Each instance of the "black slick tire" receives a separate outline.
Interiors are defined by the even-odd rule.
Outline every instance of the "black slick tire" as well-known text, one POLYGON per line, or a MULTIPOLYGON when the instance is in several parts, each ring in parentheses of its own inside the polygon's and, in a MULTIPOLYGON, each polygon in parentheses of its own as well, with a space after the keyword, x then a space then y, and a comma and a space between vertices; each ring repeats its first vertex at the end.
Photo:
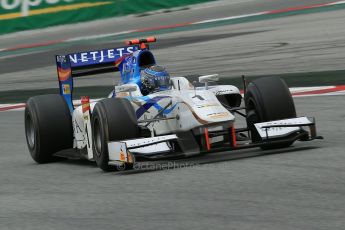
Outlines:
MULTIPOLYGON (((247 89, 245 97, 245 103, 247 116, 246 121, 247 121, 247 125, 251 132, 252 141, 255 142, 261 141, 261 138, 254 127, 254 123, 271 121, 284 119, 295 118, 296 116, 296 111, 293 99, 289 89, 286 84, 282 79, 275 77, 265 77, 253 81, 249 83, 247 89)), ((293 143, 291 142, 288 142, 269 146, 263 146, 264 149, 281 148, 289 146, 293 143)))
POLYGON ((101 101, 96 104, 92 114, 92 123, 93 145, 94 158, 99 168, 100 168, 104 171, 114 171, 118 169, 129 169, 134 165, 130 164, 125 164, 124 167, 116 167, 108 165, 109 161, 108 145, 106 144, 110 141, 116 141, 120 140, 133 139, 139 137, 139 130, 136 115, 134 109, 131 104, 127 99, 121 98, 109 98, 101 101))
POLYGON ((24 120, 25 122, 25 132, 28 148, 33 159, 38 163, 45 163, 53 161, 61 158, 54 157, 53 154, 59 151, 71 148, 73 147, 73 135, 72 120, 69 108, 66 102, 62 96, 57 94, 53 94, 49 95, 43 95, 31 97, 26 103, 24 120))

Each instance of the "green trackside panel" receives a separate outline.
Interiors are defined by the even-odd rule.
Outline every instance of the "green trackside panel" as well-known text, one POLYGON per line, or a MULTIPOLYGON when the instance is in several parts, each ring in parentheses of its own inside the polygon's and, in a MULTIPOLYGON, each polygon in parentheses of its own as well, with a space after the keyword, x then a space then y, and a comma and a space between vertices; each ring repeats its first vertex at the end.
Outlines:
POLYGON ((68 24, 105 18, 141 13, 161 9, 184 6, 213 0, 170 0, 166 1, 158 0, 48 0, 0 0, 0 34, 3 34, 20 31, 43 28, 56 25, 68 24))

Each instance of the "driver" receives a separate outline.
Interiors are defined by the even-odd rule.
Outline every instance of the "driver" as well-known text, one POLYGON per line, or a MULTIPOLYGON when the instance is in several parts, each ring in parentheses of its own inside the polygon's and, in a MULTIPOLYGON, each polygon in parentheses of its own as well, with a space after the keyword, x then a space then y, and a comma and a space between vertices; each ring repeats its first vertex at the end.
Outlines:
POLYGON ((144 96, 145 96, 151 93, 170 89, 170 77, 169 73, 164 69, 166 68, 156 65, 154 65, 144 69, 141 73, 141 91, 144 96))

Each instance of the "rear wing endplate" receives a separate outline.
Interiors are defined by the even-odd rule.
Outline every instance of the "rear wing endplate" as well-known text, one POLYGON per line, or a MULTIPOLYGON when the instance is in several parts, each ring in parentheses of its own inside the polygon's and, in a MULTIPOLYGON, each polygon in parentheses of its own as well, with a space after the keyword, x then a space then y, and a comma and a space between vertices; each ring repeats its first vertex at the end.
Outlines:
POLYGON ((72 101, 73 85, 73 78, 75 77, 88 76, 86 75, 96 74, 119 71, 119 65, 124 61, 126 57, 130 55, 134 52, 140 49, 140 45, 135 44, 124 47, 107 49, 83 52, 77 53, 73 53, 65 55, 56 55, 56 63, 59 83, 60 93, 65 99, 69 107, 71 112, 74 110, 72 101))

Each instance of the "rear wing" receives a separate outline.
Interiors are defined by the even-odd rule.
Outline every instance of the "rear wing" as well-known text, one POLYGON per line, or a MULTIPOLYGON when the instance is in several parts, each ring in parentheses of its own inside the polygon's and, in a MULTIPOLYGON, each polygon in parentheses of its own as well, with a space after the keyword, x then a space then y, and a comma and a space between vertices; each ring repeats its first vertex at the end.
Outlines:
POLYGON ((66 101, 72 114, 74 108, 72 100, 73 86, 73 78, 95 74, 120 71, 122 68, 121 63, 126 60, 126 57, 139 50, 148 50, 149 48, 148 43, 156 42, 156 38, 152 37, 144 39, 135 39, 126 42, 127 46, 123 47, 106 49, 93 51, 89 51, 64 55, 56 55, 56 63, 59 83, 60 93, 66 101))
POLYGON ((96 73, 114 72, 118 71, 118 64, 128 55, 140 49, 140 45, 133 45, 125 47, 108 49, 75 53, 64 55, 56 55, 56 63, 58 70, 58 75, 61 68, 64 70, 69 69, 71 73, 72 77, 84 76, 96 73))
POLYGON ((56 55, 56 63, 59 83, 60 93, 65 99, 72 113, 74 109, 72 101, 73 83, 73 78, 75 77, 88 76, 86 75, 96 74, 119 71, 119 66, 124 59, 129 55, 134 52, 140 49, 140 44, 136 44, 123 47, 84 52, 67 54, 68 55, 56 55))

